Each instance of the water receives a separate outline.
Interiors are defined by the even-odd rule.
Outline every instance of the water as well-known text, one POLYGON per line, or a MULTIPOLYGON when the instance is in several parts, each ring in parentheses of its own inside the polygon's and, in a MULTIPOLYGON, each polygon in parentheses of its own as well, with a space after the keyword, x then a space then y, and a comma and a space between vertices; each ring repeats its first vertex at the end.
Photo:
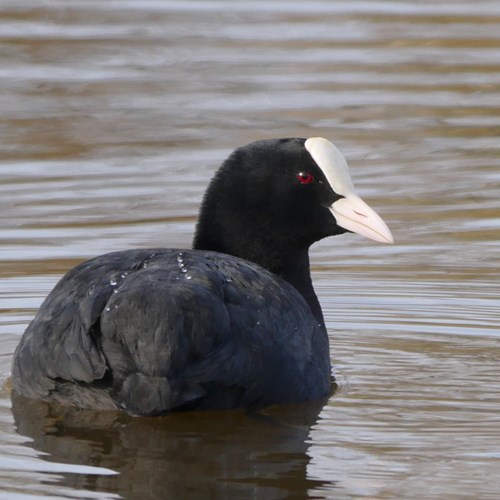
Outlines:
POLYGON ((332 358, 341 389, 324 405, 274 409, 258 420, 233 411, 136 420, 122 415, 67 412, 37 402, 11 401, 8 381, 0 396, 0 498, 428 498, 497 498, 500 494, 500 330, 499 326, 500 202, 500 6, 499 2, 269 1, 124 1, 2 0, 0 6, 1 65, 0 238, 0 369, 7 380, 13 350, 35 310, 62 273, 88 256, 129 247, 189 247, 203 190, 215 168, 234 147, 270 136, 326 136, 346 154, 358 192, 386 219, 396 238, 395 246, 376 245, 355 235, 329 239, 312 248, 313 275, 330 333, 332 358))

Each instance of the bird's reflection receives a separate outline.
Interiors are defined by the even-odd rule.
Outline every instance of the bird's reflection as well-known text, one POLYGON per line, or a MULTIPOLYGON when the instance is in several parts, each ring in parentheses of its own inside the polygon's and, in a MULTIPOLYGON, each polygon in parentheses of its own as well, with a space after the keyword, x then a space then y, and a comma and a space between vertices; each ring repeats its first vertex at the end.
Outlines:
POLYGON ((117 412, 96 412, 78 409, 27 399, 12 393, 13 413, 18 433, 34 440, 26 445, 49 454, 45 458, 49 461, 105 467, 117 471, 117 475, 103 475, 71 474, 63 475, 62 481, 66 486, 93 491, 116 493, 126 498, 156 498, 160 499, 201 498, 307 498, 307 491, 322 484, 307 478, 309 430, 318 420, 324 401, 271 408, 263 413, 251 415, 236 411, 178 413, 156 418, 131 417, 117 412))

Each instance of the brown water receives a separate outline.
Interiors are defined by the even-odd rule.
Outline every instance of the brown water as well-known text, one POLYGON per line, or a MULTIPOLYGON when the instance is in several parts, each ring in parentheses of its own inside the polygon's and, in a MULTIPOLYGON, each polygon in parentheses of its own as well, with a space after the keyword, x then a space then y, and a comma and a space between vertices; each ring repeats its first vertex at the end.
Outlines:
POLYGON ((324 240, 312 250, 314 278, 329 328, 333 363, 342 388, 323 406, 279 408, 259 420, 234 412, 181 415, 147 420, 87 412, 66 412, 35 402, 11 401, 7 386, 0 396, 0 498, 389 498, 500 498, 500 165, 500 4, 496 1, 268 1, 2 0, 0 4, 0 370, 8 377, 13 350, 35 310, 63 272, 86 257, 128 247, 189 246, 201 196, 213 170, 234 147, 265 137, 322 135, 334 141, 347 156, 358 190, 383 216, 393 230, 397 244, 385 247, 352 235, 324 240))

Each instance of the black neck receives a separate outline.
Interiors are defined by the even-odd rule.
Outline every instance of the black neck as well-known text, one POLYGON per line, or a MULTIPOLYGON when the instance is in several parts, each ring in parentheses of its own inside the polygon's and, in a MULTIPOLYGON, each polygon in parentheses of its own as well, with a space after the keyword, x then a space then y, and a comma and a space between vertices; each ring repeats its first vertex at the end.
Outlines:
POLYGON ((324 320, 320 304, 314 290, 311 277, 308 250, 303 251, 283 260, 283 266, 280 272, 275 273, 287 281, 299 291, 308 303, 315 318, 324 326, 324 320))

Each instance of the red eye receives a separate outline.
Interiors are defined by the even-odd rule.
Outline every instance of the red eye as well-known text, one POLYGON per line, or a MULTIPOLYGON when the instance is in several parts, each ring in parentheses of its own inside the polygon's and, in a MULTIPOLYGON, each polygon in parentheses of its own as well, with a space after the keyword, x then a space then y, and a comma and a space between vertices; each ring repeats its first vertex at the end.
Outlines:
POLYGON ((314 178, 312 174, 308 172, 301 172, 297 174, 297 178, 300 183, 303 184, 311 184, 314 180, 314 178))

